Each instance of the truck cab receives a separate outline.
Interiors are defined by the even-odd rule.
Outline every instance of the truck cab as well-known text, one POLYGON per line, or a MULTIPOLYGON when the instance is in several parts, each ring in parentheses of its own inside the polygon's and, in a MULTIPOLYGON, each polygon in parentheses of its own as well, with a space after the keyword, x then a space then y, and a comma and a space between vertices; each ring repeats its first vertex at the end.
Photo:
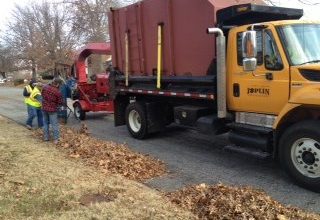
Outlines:
POLYGON ((274 156, 278 158, 286 171, 300 184, 315 189, 319 188, 320 166, 319 160, 320 156, 320 126, 319 119, 320 113, 319 109, 320 105, 320 23, 294 20, 277 21, 245 25, 233 28, 229 32, 228 37, 227 72, 227 105, 228 111, 233 113, 235 118, 230 134, 230 139, 239 145, 245 145, 249 143, 253 146, 259 146, 266 151, 272 151, 274 156), (244 36, 249 33, 254 35, 251 39, 253 54, 253 62, 248 70, 245 61, 247 42, 244 36))
POLYGON ((245 71, 243 65, 242 36, 253 25, 247 25, 234 28, 229 32, 227 65, 228 89, 228 108, 233 111, 240 112, 252 112, 270 115, 275 115, 273 128, 276 128, 280 122, 276 116, 283 115, 288 109, 294 105, 320 105, 319 99, 312 99, 302 100, 302 96, 307 97, 318 92, 317 85, 319 86, 320 50, 320 23, 308 23, 301 21, 278 21, 258 24, 259 30, 255 30, 256 36, 256 59, 257 63, 253 71, 245 71), (266 100, 272 100, 272 104, 266 105, 266 100))

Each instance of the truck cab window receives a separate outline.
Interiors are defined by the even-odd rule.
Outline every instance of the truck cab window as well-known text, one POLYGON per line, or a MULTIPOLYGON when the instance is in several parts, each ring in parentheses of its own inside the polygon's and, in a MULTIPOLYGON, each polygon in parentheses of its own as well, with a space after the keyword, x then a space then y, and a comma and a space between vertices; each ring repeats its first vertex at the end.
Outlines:
MULTIPOLYGON (((257 63, 259 66, 263 64, 263 56, 262 31, 257 31, 257 35, 256 33, 257 39, 257 63)), ((237 61, 239 66, 242 66, 243 59, 242 52, 242 37, 243 33, 242 32, 237 34, 237 61)))
POLYGON ((277 46, 272 35, 272 32, 269 30, 265 30, 264 33, 264 58, 265 68, 269 70, 279 70, 283 69, 283 65, 277 46))

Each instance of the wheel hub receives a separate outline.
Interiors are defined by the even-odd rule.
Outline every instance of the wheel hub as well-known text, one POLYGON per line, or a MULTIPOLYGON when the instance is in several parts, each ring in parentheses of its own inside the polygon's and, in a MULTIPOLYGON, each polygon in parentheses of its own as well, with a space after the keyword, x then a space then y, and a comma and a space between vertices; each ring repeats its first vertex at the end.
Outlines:
POLYGON ((312 178, 316 178, 320 177, 320 151, 319 147, 320 145, 316 140, 309 138, 301 138, 294 143, 291 150, 291 155, 292 161, 294 165, 300 173, 308 177, 312 178))
POLYGON ((76 105, 74 112, 75 110, 75 113, 78 119, 80 116, 80 108, 77 106, 76 105))
POLYGON ((139 132, 139 131, 141 128, 141 118, 139 114, 136 110, 132 110, 129 114, 129 120, 130 128, 135 132, 139 132))
POLYGON ((303 152, 302 157, 303 162, 307 164, 308 165, 313 165, 315 163, 315 159, 316 159, 314 155, 315 154, 313 154, 310 152, 303 152))

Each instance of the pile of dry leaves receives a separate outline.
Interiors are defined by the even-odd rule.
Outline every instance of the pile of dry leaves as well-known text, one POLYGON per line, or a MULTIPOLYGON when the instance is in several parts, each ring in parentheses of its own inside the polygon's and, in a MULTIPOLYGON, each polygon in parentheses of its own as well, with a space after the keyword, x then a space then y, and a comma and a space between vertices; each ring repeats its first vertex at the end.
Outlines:
MULTIPOLYGON (((131 151, 130 149, 123 144, 118 144, 111 141, 104 141, 90 136, 87 128, 85 124, 82 124, 82 127, 78 130, 73 129, 62 126, 60 130, 61 137, 58 146, 59 147, 67 150, 70 156, 74 158, 82 158, 92 165, 98 166, 106 173, 119 174, 124 176, 129 179, 141 181, 154 177, 160 176, 166 173, 166 168, 163 162, 146 155, 131 151)), ((41 136, 41 132, 36 134, 41 136)))
POLYGON ((178 191, 166 194, 169 199, 174 203, 187 209, 194 213, 201 219, 270 219, 284 220, 291 219, 320 219, 320 215, 306 213, 296 208, 286 207, 275 201, 264 192, 247 187, 234 187, 226 186, 221 184, 210 186, 203 184, 191 186, 178 191))

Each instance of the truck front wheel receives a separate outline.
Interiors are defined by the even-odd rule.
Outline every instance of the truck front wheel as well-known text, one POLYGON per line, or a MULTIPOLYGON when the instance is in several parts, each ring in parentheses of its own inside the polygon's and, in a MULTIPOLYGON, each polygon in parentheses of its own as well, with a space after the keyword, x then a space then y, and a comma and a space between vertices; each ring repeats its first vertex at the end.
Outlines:
POLYGON ((128 105, 126 109, 126 124, 128 129, 130 133, 133 137, 139 139, 145 139, 148 133, 147 130, 147 117, 145 107, 143 103, 137 102, 133 102, 128 105))
POLYGON ((320 192, 320 122, 315 120, 313 121, 304 121, 296 124, 292 126, 285 131, 280 140, 279 147, 279 158, 282 165, 285 170, 295 181, 297 184, 316 192, 320 192))

